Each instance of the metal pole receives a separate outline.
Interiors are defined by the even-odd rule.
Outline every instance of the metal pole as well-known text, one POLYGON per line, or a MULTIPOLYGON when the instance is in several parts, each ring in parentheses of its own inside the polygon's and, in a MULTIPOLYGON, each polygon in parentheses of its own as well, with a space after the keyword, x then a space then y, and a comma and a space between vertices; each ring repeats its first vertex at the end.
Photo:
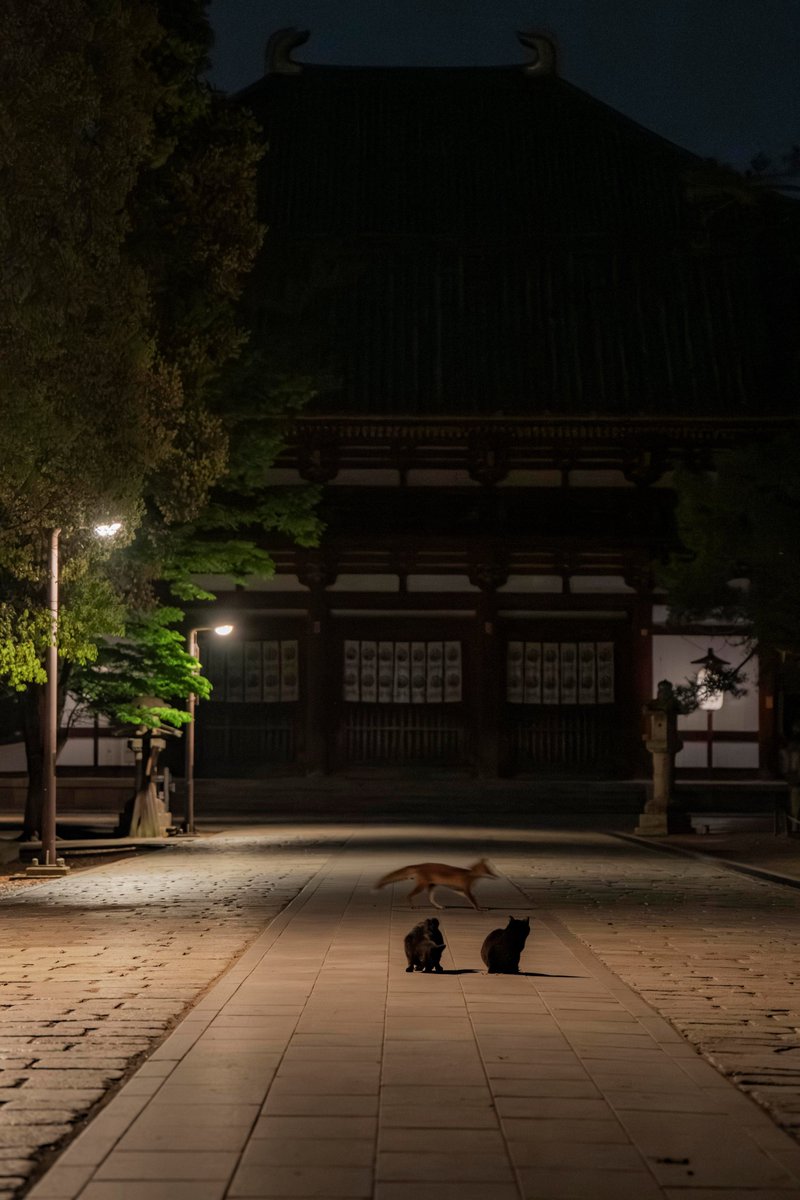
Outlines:
MULTIPOLYGON (((189 834, 195 834, 194 781, 195 747, 195 721, 196 697, 193 692, 188 697, 187 706, 190 718, 186 726, 185 759, 185 800, 184 831, 189 834)), ((187 635, 187 652, 196 660, 198 656, 196 638, 197 630, 192 628, 187 635)))
POLYGON ((41 825, 41 839, 45 866, 56 866, 56 768, 58 721, 58 624, 59 602, 59 527, 50 531, 48 567, 48 606, 50 617, 49 639, 46 656, 46 679, 44 697, 43 758, 43 791, 41 825))
POLYGON ((707 714, 707 770, 709 775, 711 775, 713 766, 713 711, 708 709, 707 714))

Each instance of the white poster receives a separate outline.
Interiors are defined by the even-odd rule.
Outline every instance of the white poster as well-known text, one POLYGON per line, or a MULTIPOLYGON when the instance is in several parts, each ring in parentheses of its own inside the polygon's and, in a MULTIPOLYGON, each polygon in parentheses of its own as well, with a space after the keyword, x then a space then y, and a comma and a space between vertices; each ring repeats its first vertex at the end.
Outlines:
POLYGON ((443 644, 439 642, 427 642, 427 678, 426 699, 428 703, 441 703, 443 698, 443 644))
POLYGON ((524 704, 540 704, 542 699, 542 648, 539 642, 526 642, 524 646, 524 661, 523 665, 524 681, 524 704))
POLYGON ((381 641, 378 645, 378 702, 383 703, 391 703, 393 699, 394 675, 394 643, 390 641, 381 641))
POLYGON ((244 698, 246 702, 260 702, 262 698, 262 644, 258 641, 246 641, 244 645, 244 698))
POLYGON ((561 703, 572 705, 577 704, 578 684, 577 669, 578 665, 577 656, 577 645, 573 643, 562 643, 560 659, 561 677, 561 703))
POLYGON ((411 642, 411 697, 412 703, 425 703, 426 697, 427 663, 425 642, 411 642))
POLYGON ((523 669, 524 643, 520 641, 509 641, 507 648, 506 670, 507 674, 506 695, 509 703, 522 703, 524 699, 523 684, 523 669))
POLYGON ((578 703, 582 705, 594 704, 596 700, 596 648, 595 643, 580 643, 578 647, 578 703))
POLYGON ((280 643, 281 651, 281 669, 280 696, 281 702, 292 702, 297 701, 299 693, 299 677, 298 644, 297 640, 287 640, 280 643))
POLYGON ((359 683, 360 661, 360 643, 356 640, 344 640, 343 686, 343 699, 348 702, 358 702, 360 694, 359 683))
POLYGON ((559 703, 560 695, 559 679, 560 675, 560 647, 558 643, 544 643, 542 650, 542 703, 548 705, 554 705, 559 703))
POLYGON ((411 651, 409 642, 399 642, 395 644, 394 667, 394 682, 393 695, 395 703, 404 704, 410 703, 411 695, 411 668, 410 661, 411 651))
POLYGON ((600 704, 614 703, 615 680, 614 673, 614 647, 612 642, 599 642, 597 646, 597 699, 600 704))
POLYGON ((263 686, 262 697, 265 702, 276 703, 280 700, 280 653, 278 641, 264 641, 262 645, 262 682, 263 686))
POLYGON ((462 698, 462 654, 460 641, 449 641, 444 643, 444 702, 449 703, 460 702, 462 698))
POLYGON ((373 703, 377 701, 377 643, 373 641, 362 641, 360 647, 360 698, 362 702, 373 703))

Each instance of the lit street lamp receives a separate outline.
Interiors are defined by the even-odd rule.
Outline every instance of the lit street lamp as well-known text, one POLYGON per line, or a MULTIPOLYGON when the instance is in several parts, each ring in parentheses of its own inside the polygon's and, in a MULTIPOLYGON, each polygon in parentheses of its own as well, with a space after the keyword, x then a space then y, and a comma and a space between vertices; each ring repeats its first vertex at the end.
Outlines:
MULTIPOLYGON (((184 833, 195 834, 194 777, 195 755, 195 724, 196 696, 193 692, 188 696, 187 705, 190 719, 186 727, 185 758, 185 798, 184 833)), ((234 626, 230 624, 222 624, 212 627, 197 627, 190 629, 187 635, 187 653, 199 663, 197 636, 199 632, 213 632, 219 636, 227 636, 233 632, 234 626)))
MULTIPOLYGON (((44 863, 33 868, 33 872, 57 875, 66 873, 67 867, 56 861, 56 770, 58 723, 58 628, 59 606, 59 547, 60 527, 50 530, 48 561, 48 585, 47 604, 49 612, 49 636, 45 662, 46 678, 44 694, 43 758, 43 791, 41 821, 41 840, 44 863)), ((94 532, 98 537, 109 538, 122 528, 120 521, 94 526, 94 532)))

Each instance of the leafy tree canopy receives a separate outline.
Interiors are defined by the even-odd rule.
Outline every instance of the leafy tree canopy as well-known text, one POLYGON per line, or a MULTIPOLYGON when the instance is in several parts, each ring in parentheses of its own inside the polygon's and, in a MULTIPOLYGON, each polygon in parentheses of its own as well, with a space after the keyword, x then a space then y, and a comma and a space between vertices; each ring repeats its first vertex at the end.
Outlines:
MULTIPOLYGON (((267 469, 280 443, 282 419, 308 397, 311 384, 242 353, 248 336, 238 309, 244 281, 265 235, 257 218, 256 169, 266 149, 255 122, 241 107, 213 90, 204 77, 211 37, 203 0, 7 0, 0 44, 0 418, 4 439, 0 470, 0 678, 25 692, 28 761, 36 750, 37 696, 48 626, 44 603, 47 530, 61 528, 62 578, 59 641, 65 686, 71 666, 82 671, 82 686, 101 703, 99 686, 87 677, 104 636, 125 636, 114 671, 126 660, 138 685, 146 665, 158 685, 158 661, 177 669, 176 638, 154 615, 154 581, 167 577, 183 595, 191 595, 191 573, 270 574, 273 565, 257 544, 261 529, 279 529, 308 544, 318 536, 313 493, 300 489, 285 500, 263 494, 267 469), (95 522, 112 519, 125 525, 114 546, 97 543, 90 533, 95 522)), ((125 695, 110 699, 101 702, 123 712, 125 695)), ((184 692, 201 690, 183 671, 184 692)), ((164 698, 177 702, 181 692, 173 687, 164 698)))
POLYGON ((742 628, 743 658, 757 645, 764 651, 775 651, 783 660, 800 660, 800 432, 771 441, 756 442, 720 455, 715 472, 680 471, 676 477, 678 534, 685 550, 673 555, 661 578, 668 590, 667 600, 674 620, 689 622, 710 617, 742 628))

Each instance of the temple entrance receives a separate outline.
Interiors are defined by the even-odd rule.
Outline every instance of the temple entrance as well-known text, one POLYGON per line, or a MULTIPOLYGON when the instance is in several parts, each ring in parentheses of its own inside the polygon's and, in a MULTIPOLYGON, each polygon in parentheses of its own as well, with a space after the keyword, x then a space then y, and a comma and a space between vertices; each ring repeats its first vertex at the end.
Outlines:
POLYGON ((400 621, 383 623, 371 638, 348 621, 337 641, 338 681, 333 757, 335 771, 363 767, 381 767, 404 770, 425 769, 466 770, 469 766, 469 642, 457 625, 432 621, 414 624, 400 621))

